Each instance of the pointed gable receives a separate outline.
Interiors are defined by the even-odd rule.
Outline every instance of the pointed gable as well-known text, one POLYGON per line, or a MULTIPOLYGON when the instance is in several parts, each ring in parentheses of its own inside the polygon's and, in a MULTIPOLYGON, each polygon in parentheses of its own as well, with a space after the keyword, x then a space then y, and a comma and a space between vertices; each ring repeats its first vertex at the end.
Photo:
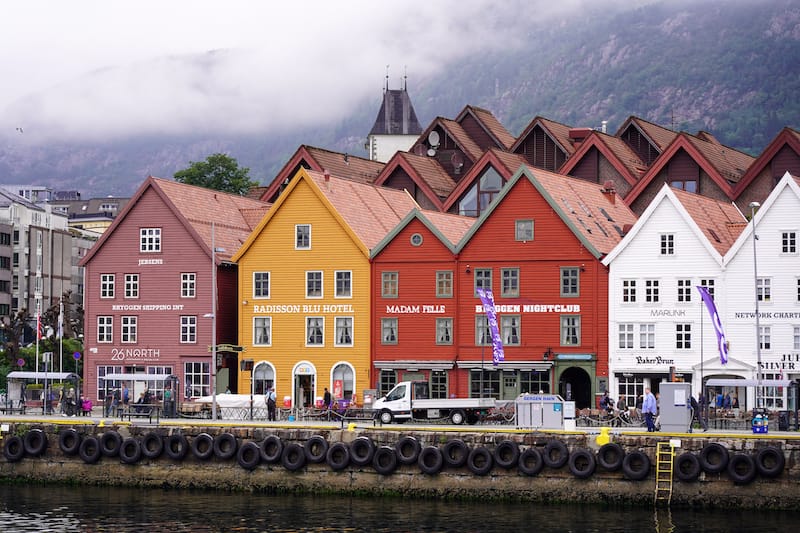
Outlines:
POLYGON ((405 216, 371 251, 371 257, 375 259, 388 246, 392 243, 403 230, 411 225, 414 220, 418 221, 430 231, 445 247, 449 252, 454 253, 456 245, 474 223, 473 218, 447 214, 436 211, 414 209, 405 216))
POLYGON ((435 158, 445 171, 457 182, 478 159, 482 153, 481 149, 458 122, 441 117, 437 117, 422 134, 409 151, 417 155, 435 158))
POLYGON ((734 198, 740 206, 747 205, 751 201, 763 202, 769 193, 787 171, 794 175, 800 175, 800 132, 786 126, 775 137, 750 166, 745 174, 734 188, 734 198), (745 191, 752 188, 758 189, 747 195, 745 191), (743 194, 746 198, 740 202, 740 198, 743 194), (764 183, 754 183, 758 181, 764 183))
POLYGON ((542 117, 537 116, 529 124, 517 139, 512 147, 511 151, 524 157, 531 166, 542 168, 546 170, 555 171, 562 166, 575 151, 569 137, 571 127, 542 117))
POLYGON ((597 131, 592 131, 581 144, 572 156, 562 167, 558 172, 596 183, 604 183, 609 180, 613 182, 617 191, 623 198, 638 181, 646 171, 645 165, 636 152, 620 139, 597 131))
POLYGON ((435 158, 417 155, 405 152, 397 152, 386 164, 383 170, 375 181, 375 185, 383 186, 396 189, 406 189, 419 204, 441 210, 442 203, 451 193, 456 185, 455 181, 449 176, 435 158))
POLYGON ((503 150, 509 150, 516 140, 497 119, 490 111, 475 106, 467 105, 458 115, 455 119, 482 150, 493 148, 499 148, 503 150))
MULTIPOLYGON (((443 211, 452 212, 458 208, 458 204, 476 185, 476 180, 483 176, 490 167, 499 174, 505 184, 519 168, 527 162, 522 155, 506 152, 496 149, 490 149, 477 161, 452 192, 448 199, 444 202, 443 211)), ((481 213, 476 213, 469 216, 476 216, 481 213)))
POLYGON ((614 135, 623 141, 638 155, 640 159, 648 168, 655 160, 677 136, 676 132, 638 117, 630 116, 614 135))

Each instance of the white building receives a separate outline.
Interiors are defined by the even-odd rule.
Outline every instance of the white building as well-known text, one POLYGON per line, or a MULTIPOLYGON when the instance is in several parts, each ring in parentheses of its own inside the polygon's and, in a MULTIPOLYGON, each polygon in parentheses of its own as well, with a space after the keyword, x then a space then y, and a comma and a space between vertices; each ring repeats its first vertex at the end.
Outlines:
POLYGON ((408 151, 415 143, 422 131, 408 93, 405 78, 402 89, 391 91, 388 87, 388 75, 384 91, 382 104, 372 128, 368 136, 365 147, 368 151, 370 160, 387 163, 398 151, 408 151))

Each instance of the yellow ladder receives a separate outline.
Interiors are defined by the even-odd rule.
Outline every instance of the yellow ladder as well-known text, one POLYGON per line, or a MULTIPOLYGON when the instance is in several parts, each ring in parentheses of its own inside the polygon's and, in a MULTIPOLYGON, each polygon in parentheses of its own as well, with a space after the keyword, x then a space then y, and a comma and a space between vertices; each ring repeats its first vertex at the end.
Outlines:
POLYGON ((657 506, 661 504, 669 506, 671 502, 672 489, 674 449, 670 442, 657 442, 656 467, 656 482, 654 503, 657 506))

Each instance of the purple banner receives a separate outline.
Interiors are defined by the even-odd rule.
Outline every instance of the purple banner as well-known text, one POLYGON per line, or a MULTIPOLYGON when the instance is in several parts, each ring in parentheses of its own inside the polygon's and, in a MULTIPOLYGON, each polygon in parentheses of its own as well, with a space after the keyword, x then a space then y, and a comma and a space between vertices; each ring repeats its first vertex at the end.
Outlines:
POLYGON ((700 286, 696 286, 709 312, 717 337, 717 343, 719 351, 721 364, 727 364, 728 360, 728 348, 727 343, 721 322, 712 296, 708 291, 706 287, 700 286))
POLYGON ((492 339, 493 355, 492 353, 493 365, 497 366, 498 362, 504 361, 504 354, 502 342, 497 320, 492 290, 485 290, 481 288, 477 288, 477 293, 481 300, 484 311, 486 314, 492 339))

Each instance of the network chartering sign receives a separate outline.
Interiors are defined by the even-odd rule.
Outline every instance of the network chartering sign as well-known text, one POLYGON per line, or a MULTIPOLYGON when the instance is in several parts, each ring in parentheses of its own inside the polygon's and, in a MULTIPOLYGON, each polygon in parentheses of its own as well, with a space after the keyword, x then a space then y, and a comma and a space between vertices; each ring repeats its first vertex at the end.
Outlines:
POLYGON ((728 348, 727 343, 721 322, 714 302, 713 298, 706 287, 702 286, 696 286, 710 314, 717 338, 717 343, 720 355, 720 361, 722 365, 727 364, 728 360, 728 348))
POLYGON ((493 294, 491 290, 487 290, 477 287, 476 291, 482 303, 483 308, 486 314, 491 334, 493 351, 492 356, 494 367, 501 361, 504 361, 504 354, 501 336, 498 326, 493 294))

